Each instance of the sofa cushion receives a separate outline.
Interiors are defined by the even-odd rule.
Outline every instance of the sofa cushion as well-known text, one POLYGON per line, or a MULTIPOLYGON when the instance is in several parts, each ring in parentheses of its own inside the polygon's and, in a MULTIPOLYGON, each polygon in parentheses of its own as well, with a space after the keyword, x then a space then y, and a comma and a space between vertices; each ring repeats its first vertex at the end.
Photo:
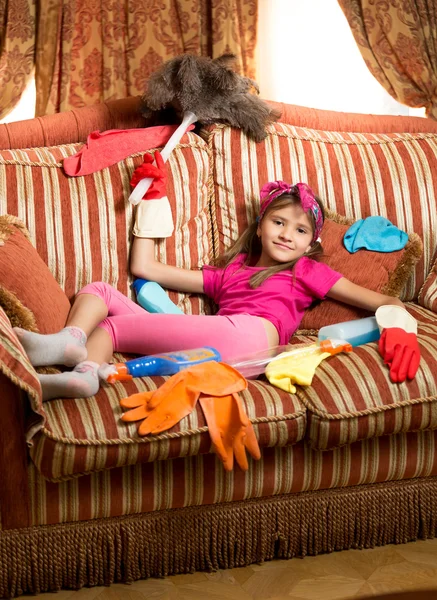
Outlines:
POLYGON ((319 194, 327 208, 354 221, 372 215, 381 215, 408 233, 416 232, 423 241, 424 251, 411 277, 402 291, 401 298, 407 302, 415 299, 433 264, 437 238, 437 133, 355 133, 315 130, 278 123, 269 126, 267 139, 259 143, 252 142, 239 130, 223 126, 205 128, 202 133, 210 146, 213 166, 216 253, 220 253, 233 242, 257 215, 259 206, 259 192, 264 182, 280 179, 293 182, 301 181, 308 182, 319 194))
POLYGON ((430 312, 413 304, 407 304, 408 309, 418 321, 418 338, 421 351, 421 362, 417 375, 413 380, 400 384, 391 383, 387 366, 383 364, 376 343, 356 347, 351 354, 340 354, 323 361, 316 371, 312 386, 298 389, 298 395, 308 411, 306 438, 315 449, 329 449, 364 439, 403 432, 437 429, 437 316, 430 312))
POLYGON ((419 304, 437 314, 437 257, 433 265, 431 270, 422 287, 419 294, 418 300, 419 304))
MULTIPOLYGON (((142 438, 137 435, 138 423, 126 423, 120 418, 123 413, 119 403, 121 398, 146 389, 156 389, 166 378, 154 377, 150 378, 136 378, 131 381, 113 385, 103 384, 97 395, 91 398, 54 400, 44 403, 47 419, 44 427, 35 437, 30 452, 33 462, 45 477, 55 480, 84 473, 121 466, 211 452, 211 443, 203 413, 199 406, 189 415, 167 432, 142 438)), ((260 381, 250 381, 248 389, 241 393, 246 411, 253 424, 260 447, 279 446, 296 443, 303 438, 306 425, 306 411, 296 396, 289 394, 260 381)), ((120 354, 115 354, 117 362, 125 358, 120 354)))
MULTIPOLYGON (((393 252, 375 252, 363 249, 351 254, 344 248, 343 237, 353 222, 330 212, 324 224, 322 241, 324 253, 320 260, 335 270, 341 272, 346 278, 363 287, 391 296, 399 296, 404 286, 405 282, 411 275, 417 262, 420 258, 422 253, 422 242, 416 234, 410 234, 407 244, 403 249, 393 252)), ((316 330, 326 325, 357 319, 371 315, 368 311, 327 298, 323 302, 318 301, 309 309, 305 313, 300 326, 300 331, 311 330, 316 330)))
POLYGON ((46 265, 30 242, 29 233, 22 222, 15 217, 8 215, 2 215, 0 221, 0 304, 5 311, 12 325, 46 334, 56 332, 64 327, 70 308, 70 302, 46 265))
MULTIPOLYGON (((134 293, 130 286, 132 279, 128 271, 134 208, 127 200, 132 190, 129 183, 133 172, 143 159, 143 153, 137 153, 116 164, 90 175, 75 177, 66 176, 62 167, 62 159, 73 154, 82 148, 82 144, 69 144, 55 147, 0 151, 0 179, 6 190, 1 206, 2 211, 18 217, 24 221, 36 249, 70 300, 86 284, 95 281, 105 281, 133 299, 134 293)), ((208 261, 212 253, 207 190, 208 186, 209 165, 206 144, 199 136, 189 133, 172 153, 167 164, 168 181, 167 190, 175 222, 175 233, 172 237, 161 240, 156 244, 156 253, 162 261, 186 268, 196 268, 208 261)), ((184 312, 197 314, 205 310, 205 302, 200 297, 171 292, 171 297, 184 312)))

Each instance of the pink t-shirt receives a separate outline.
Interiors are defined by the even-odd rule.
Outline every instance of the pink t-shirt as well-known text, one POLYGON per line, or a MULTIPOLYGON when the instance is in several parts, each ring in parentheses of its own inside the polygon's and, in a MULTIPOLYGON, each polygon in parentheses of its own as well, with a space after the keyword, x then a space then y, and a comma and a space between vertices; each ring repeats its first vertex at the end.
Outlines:
POLYGON ((286 344, 298 327, 305 311, 315 299, 323 299, 331 288, 342 276, 325 264, 303 256, 292 270, 285 270, 268 277, 257 289, 252 289, 249 284, 250 277, 264 267, 251 267, 243 265, 246 255, 241 253, 231 264, 224 268, 204 265, 203 270, 204 291, 219 307, 218 315, 232 315, 244 313, 265 318, 274 324, 278 331, 280 344, 286 344))

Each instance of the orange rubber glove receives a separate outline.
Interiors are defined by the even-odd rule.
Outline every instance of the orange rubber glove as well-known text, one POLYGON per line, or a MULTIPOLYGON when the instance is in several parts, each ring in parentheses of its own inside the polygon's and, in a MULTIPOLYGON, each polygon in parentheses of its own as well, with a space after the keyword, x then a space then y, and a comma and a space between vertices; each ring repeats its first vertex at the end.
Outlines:
POLYGON ((237 463, 242 470, 248 470, 248 465, 246 449, 256 461, 261 457, 259 446, 252 425, 247 416, 238 393, 234 393, 221 397, 200 396, 199 402, 207 422, 211 439, 216 453, 223 463, 225 469, 230 472, 233 468, 234 456, 237 463))
POLYGON ((244 377, 237 371, 228 365, 213 361, 202 363, 181 371, 171 377, 157 390, 135 394, 120 401, 121 407, 133 409, 122 415, 122 420, 127 421, 143 420, 138 429, 139 435, 143 436, 152 433, 159 433, 172 427, 193 410, 201 393, 217 396, 225 396, 246 388, 247 383, 244 377))

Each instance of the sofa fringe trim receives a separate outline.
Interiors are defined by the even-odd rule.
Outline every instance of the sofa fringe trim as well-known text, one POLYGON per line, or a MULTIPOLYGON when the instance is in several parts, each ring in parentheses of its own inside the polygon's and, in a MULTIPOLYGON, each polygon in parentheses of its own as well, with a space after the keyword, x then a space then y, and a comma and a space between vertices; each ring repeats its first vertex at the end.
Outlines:
POLYGON ((118 582, 128 583, 144 578, 239 567, 278 558, 285 559, 354 548, 360 549, 435 537, 437 529, 437 477, 293 494, 213 505, 177 509, 83 522, 0 531, 0 597, 14 597, 26 593, 36 594, 63 589, 79 589, 85 586, 100 586, 118 582))

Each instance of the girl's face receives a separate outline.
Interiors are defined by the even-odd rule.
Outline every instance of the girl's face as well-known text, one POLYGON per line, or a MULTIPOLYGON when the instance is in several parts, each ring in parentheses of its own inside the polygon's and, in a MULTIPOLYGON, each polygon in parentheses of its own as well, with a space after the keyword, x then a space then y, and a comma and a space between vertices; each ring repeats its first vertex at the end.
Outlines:
POLYGON ((262 252, 259 260, 256 266, 261 267, 269 267, 288 262, 300 257, 311 248, 313 234, 313 230, 310 218, 303 210, 299 204, 291 204, 287 206, 269 211, 265 214, 258 225, 257 234, 260 238, 262 246, 262 252))

